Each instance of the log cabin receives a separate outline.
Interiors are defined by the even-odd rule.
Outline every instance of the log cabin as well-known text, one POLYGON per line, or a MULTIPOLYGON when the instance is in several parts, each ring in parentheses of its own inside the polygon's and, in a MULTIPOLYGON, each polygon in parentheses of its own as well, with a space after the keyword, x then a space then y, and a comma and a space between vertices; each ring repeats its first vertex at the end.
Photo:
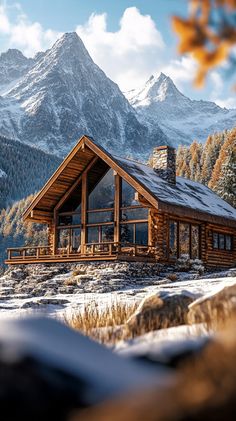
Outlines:
POLYGON ((207 187, 199 183, 176 175, 176 156, 174 147, 160 146, 154 149, 152 159, 152 166, 110 154, 89 136, 83 136, 34 199, 23 215, 24 221, 47 224, 48 242, 47 246, 12 248, 8 250, 7 264, 46 263, 103 260, 119 260, 153 262, 159 262, 173 265, 180 256, 187 255, 192 259, 201 259, 207 267, 233 267, 236 262, 236 210, 207 187))

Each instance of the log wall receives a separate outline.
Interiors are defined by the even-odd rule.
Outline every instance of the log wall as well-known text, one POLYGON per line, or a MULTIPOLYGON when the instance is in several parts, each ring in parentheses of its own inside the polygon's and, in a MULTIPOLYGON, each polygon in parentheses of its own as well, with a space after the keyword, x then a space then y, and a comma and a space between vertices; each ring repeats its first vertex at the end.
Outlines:
POLYGON ((150 214, 150 223, 149 232, 150 244, 156 247, 156 252, 157 260, 164 263, 173 262, 169 260, 168 250, 169 250, 169 220, 191 223, 195 225, 198 224, 200 228, 200 258, 208 268, 219 267, 232 267, 236 265, 236 229, 216 224, 204 223, 196 219, 178 217, 169 213, 163 212, 156 209, 151 209, 150 214), (213 246, 213 232, 216 232, 226 234, 233 235, 233 251, 214 249, 213 246))

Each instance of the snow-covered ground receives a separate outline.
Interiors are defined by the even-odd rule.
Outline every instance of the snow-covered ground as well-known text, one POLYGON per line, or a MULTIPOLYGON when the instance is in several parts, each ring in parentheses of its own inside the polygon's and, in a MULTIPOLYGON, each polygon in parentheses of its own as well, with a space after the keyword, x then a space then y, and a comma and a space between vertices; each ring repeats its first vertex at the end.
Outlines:
MULTIPOLYGON (((119 301, 131 304, 135 302, 139 302, 148 295, 158 293, 179 294, 183 291, 187 291, 191 294, 193 294, 196 299, 204 295, 212 293, 226 285, 230 285, 236 281, 235 271, 227 271, 212 274, 206 274, 199 279, 191 279, 194 275, 186 273, 178 273, 176 282, 170 281, 165 274, 149 278, 139 279, 135 286, 130 286, 128 280, 119 290, 104 292, 86 292, 86 285, 82 288, 78 286, 70 287, 58 288, 61 292, 52 293, 56 289, 45 290, 45 283, 51 287, 57 285, 64 285, 71 276, 71 272, 57 274, 47 281, 39 282, 35 279, 35 285, 37 285, 37 296, 31 291, 29 287, 25 287, 25 280, 23 292, 19 292, 14 285, 21 283, 9 275, 3 275, 0 279, 0 318, 9 317, 20 317, 31 314, 42 314, 61 319, 68 318, 89 303, 95 303, 99 308, 108 306, 113 303, 119 301)), ((113 279, 109 279, 108 285, 111 285, 113 279)), ((108 286, 105 290, 109 290, 108 286)))

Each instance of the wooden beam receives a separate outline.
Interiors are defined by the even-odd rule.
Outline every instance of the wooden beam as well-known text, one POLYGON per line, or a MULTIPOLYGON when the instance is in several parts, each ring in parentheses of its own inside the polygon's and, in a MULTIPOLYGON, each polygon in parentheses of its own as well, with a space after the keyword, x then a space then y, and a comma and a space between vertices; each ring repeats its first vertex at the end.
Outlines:
POLYGON ((121 178, 116 172, 115 179, 115 192, 114 211, 114 242, 119 242, 120 240, 120 218, 121 198, 121 178))
POLYGON ((86 172, 82 174, 82 189, 81 208, 81 249, 83 254, 84 245, 86 244, 87 240, 86 230, 87 214, 87 199, 88 193, 87 176, 87 172, 86 172))
POLYGON ((31 211, 37 204, 39 201, 45 194, 61 173, 66 167, 68 163, 84 145, 85 136, 82 136, 79 141, 72 150, 67 156, 58 168, 50 178, 45 185, 37 195, 30 205, 26 210, 23 215, 23 220, 25 220, 28 218, 31 211))
POLYGON ((112 157, 108 152, 104 151, 103 150, 102 148, 98 146, 87 137, 85 137, 85 144, 96 154, 102 159, 126 181, 137 191, 143 196, 156 208, 158 208, 158 201, 150 191, 140 182, 136 180, 134 176, 131 176, 121 167, 119 165, 112 157))
MULTIPOLYGON (((82 179, 82 175, 80 175, 75 181, 73 184, 63 196, 57 204, 55 208, 57 210, 61 207, 73 192, 78 185, 81 181, 82 179)), ((84 173, 87 173, 89 170, 95 163, 98 159, 98 156, 95 156, 87 166, 84 171, 84 173)))

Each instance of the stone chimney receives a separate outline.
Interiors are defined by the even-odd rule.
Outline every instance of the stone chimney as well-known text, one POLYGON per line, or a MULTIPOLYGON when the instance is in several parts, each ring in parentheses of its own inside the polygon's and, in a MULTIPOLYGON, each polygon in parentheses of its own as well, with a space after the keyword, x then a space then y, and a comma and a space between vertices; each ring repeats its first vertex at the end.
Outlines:
POLYGON ((171 184, 176 184, 176 153, 175 148, 168 146, 160 146, 153 149, 153 168, 159 177, 163 178, 171 184))

